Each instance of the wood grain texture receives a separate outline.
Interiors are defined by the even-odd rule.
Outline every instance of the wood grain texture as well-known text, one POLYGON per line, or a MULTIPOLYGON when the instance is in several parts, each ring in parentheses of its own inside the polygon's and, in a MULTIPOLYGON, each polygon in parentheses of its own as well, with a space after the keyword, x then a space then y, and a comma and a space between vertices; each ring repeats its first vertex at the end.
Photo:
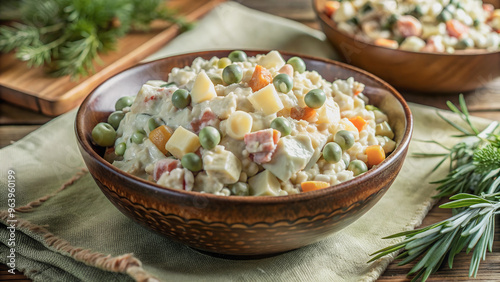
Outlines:
POLYGON ((51 118, 36 112, 7 103, 0 101, 0 125, 17 125, 38 124, 42 124, 51 120, 51 118))
MULTIPOLYGON (((429 281, 499 281, 500 273, 500 222, 497 220, 496 233, 493 253, 487 253, 486 262, 482 260, 476 280, 468 277, 468 272, 470 256, 463 253, 456 257, 453 270, 444 268, 430 277, 429 281)), ((36 130, 36 125, 31 128, 25 127, 17 128, 21 124, 33 124, 45 122, 46 118, 41 115, 28 115, 12 105, 0 105, 0 122, 1 136, 1 140, 9 140, 8 143, 0 143, 0 148, 10 144, 10 140, 17 140, 24 134, 31 130, 36 130), (4 118, 4 113, 8 113, 8 119, 4 118), (17 126, 10 126, 9 123, 17 126)), ((467 102, 472 108, 471 115, 478 116, 500 121, 500 77, 494 81, 486 84, 484 88, 465 95, 467 102)), ((303 2, 304 7, 310 6, 310 0, 293 0, 289 1, 267 0, 237 0, 242 4, 283 17, 294 18, 290 15, 303 13, 308 15, 299 21, 319 30, 319 23, 315 21, 314 13, 306 8, 299 10, 296 5, 289 5, 288 2, 303 2)), ((407 93, 402 93, 408 101, 445 109, 447 100, 458 101, 457 95, 446 95, 424 96, 407 93)), ((406 276, 410 266, 397 267, 397 262, 392 262, 378 281, 411 281, 406 276)), ((439 209, 436 205, 428 214, 424 220, 423 227, 447 218, 451 215, 448 209, 439 209)), ((16 281, 31 281, 21 274, 11 275, 6 271, 8 266, 0 265, 0 280, 22 279, 16 281)), ((500 7, 500 0, 490 0, 490 2, 496 1, 500 7)))
MULTIPOLYGON (((177 35, 179 31, 178 27, 169 23, 161 22, 155 22, 149 32, 133 32, 118 40, 117 51, 101 55, 102 65, 95 64, 96 71, 94 75, 75 81, 68 76, 53 78, 44 73, 43 68, 28 68, 26 64, 18 61, 12 53, 0 55, 0 99, 52 116, 61 114, 77 106, 93 88, 115 74, 138 63, 147 56, 160 48, 177 35)), ((170 0, 169 6, 177 11, 188 20, 194 20, 200 17, 224 0, 170 0)))

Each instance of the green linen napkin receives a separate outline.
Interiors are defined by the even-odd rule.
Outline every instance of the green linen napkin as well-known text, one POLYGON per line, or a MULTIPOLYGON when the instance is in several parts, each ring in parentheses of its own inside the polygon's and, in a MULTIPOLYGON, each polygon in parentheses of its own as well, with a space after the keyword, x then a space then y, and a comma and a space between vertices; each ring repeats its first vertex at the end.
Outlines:
MULTIPOLYGON (((376 206, 352 225, 318 243, 276 256, 255 260, 231 260, 209 256, 144 229, 120 213, 103 195, 87 171, 77 148, 73 128, 76 110, 55 119, 11 146, 0 150, 0 242, 0 262, 7 264, 12 263, 34 281, 168 281, 234 281, 371 281, 376 279, 394 258, 386 257, 369 264, 369 254, 396 241, 381 240, 385 236, 418 226, 432 205, 431 197, 435 187, 427 183, 443 175, 445 167, 431 174, 431 170, 438 160, 408 157, 396 181, 376 206), (15 199, 16 212, 8 211, 8 198, 15 199), (8 186, 16 188, 9 195, 8 186), (8 180, 9 175, 13 175, 15 179, 8 180)), ((257 12, 233 3, 224 3, 199 22, 197 28, 180 36, 149 59, 159 58, 166 55, 204 49, 223 49, 254 48, 286 50, 333 58, 334 54, 321 33, 291 21, 257 12)), ((456 132, 436 115, 433 108, 410 104, 415 120, 414 138, 436 140, 446 144, 454 142, 449 136, 456 132)), ((439 147, 413 141, 408 153, 438 151, 439 147)), ((474 122, 481 128, 487 125, 489 121, 475 118, 474 122)), ((443 111, 450 120, 458 121, 457 117, 443 111)))

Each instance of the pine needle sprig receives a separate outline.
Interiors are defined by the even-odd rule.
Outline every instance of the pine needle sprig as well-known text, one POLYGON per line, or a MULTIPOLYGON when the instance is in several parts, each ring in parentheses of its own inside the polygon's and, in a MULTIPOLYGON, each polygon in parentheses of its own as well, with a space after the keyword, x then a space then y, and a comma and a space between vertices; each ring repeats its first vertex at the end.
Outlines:
POLYGON ((24 0, 12 5, 19 15, 16 22, 8 26, 0 26, 0 52, 16 51, 16 58, 22 61, 26 61, 30 67, 46 66, 48 72, 56 76, 70 75, 74 79, 94 72, 94 63, 100 63, 99 53, 115 50, 117 45, 117 40, 132 29, 147 30, 153 20, 165 20, 179 25, 182 29, 191 27, 188 22, 177 16, 174 11, 165 7, 163 0, 46 0, 42 1, 34 0, 24 0))
POLYGON ((447 106, 462 119, 467 124, 468 128, 458 124, 446 118, 442 114, 437 113, 442 119, 462 133, 461 135, 455 135, 452 137, 467 137, 460 142, 449 148, 436 141, 422 141, 424 142, 437 144, 449 152, 445 153, 415 153, 414 155, 418 157, 429 157, 444 156, 431 171, 435 171, 439 167, 447 160, 449 160, 449 173, 445 178, 431 183, 438 184, 437 190, 440 191, 434 198, 440 198, 460 193, 467 193, 471 192, 477 194, 484 192, 486 186, 491 186, 492 177, 485 177, 482 169, 477 170, 477 165, 483 162, 474 161, 474 155, 476 151, 486 146, 492 145, 499 136, 494 134, 498 127, 498 122, 493 122, 481 132, 472 124, 468 110, 463 96, 461 93, 459 100, 460 109, 452 103, 448 101, 447 106))
POLYGON ((401 260, 398 265, 404 265, 414 261, 418 261, 407 275, 414 275, 412 281, 425 280, 446 262, 452 268, 454 257, 464 250, 468 253, 473 251, 469 272, 469 276, 476 276, 479 267, 480 261, 485 259, 487 251, 491 251, 494 238, 495 218, 500 212, 500 136, 497 132, 499 122, 491 122, 481 133, 472 123, 463 96, 459 96, 459 108, 450 102, 447 103, 451 110, 460 116, 467 126, 457 124, 438 113, 441 118, 462 133, 453 137, 465 137, 462 141, 449 148, 436 141, 422 141, 438 145, 447 153, 419 153, 414 155, 420 157, 431 157, 442 156, 441 161, 434 167, 433 172, 448 159, 450 163, 448 174, 443 179, 430 183, 439 184, 437 188, 439 192, 435 198, 450 196, 451 202, 441 205, 440 208, 452 208, 454 216, 440 222, 424 228, 403 232, 386 237, 391 238, 405 237, 402 242, 390 246, 373 253, 372 261, 397 251, 402 251, 396 258, 401 260))
POLYGON ((21 0, 2 0, 1 5, 2 3, 2 9, 0 9, 0 21, 8 21, 20 18, 21 14, 19 10, 21 0))

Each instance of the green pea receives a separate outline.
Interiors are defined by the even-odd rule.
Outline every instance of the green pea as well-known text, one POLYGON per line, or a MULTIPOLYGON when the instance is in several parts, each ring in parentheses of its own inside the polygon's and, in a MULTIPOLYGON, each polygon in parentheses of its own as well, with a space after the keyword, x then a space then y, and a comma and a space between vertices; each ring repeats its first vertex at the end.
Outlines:
POLYGON ((221 84, 223 84, 223 80, 222 80, 221 76, 218 76, 220 75, 209 73, 211 74, 207 74, 210 79, 214 85, 221 84))
POLYGON ((461 50, 473 47, 474 45, 474 41, 470 38, 464 38, 457 42, 456 46, 455 44, 455 49, 461 50))
POLYGON ((423 16, 423 12, 421 7, 420 5, 416 5, 414 9, 410 12, 407 14, 414 16, 415 18, 419 18, 423 16))
POLYGON ((301 73, 302 73, 306 70, 306 66, 305 63, 300 57, 294 56, 287 61, 287 65, 288 64, 292 65, 293 69, 298 72, 301 73))
POLYGON ((191 171, 196 172, 202 170, 203 166, 201 158, 196 154, 194 153, 186 153, 181 159, 181 163, 183 167, 191 171))
POLYGON ((93 141, 98 145, 104 147, 112 146, 114 144, 116 136, 116 131, 110 124, 102 122, 96 125, 93 129, 91 133, 93 141))
POLYGON ((349 149, 353 146, 355 142, 353 133, 349 131, 345 130, 341 130, 337 132, 334 137, 334 141, 344 150, 348 150, 349 149))
POLYGON ((359 160, 354 160, 349 163, 347 170, 352 171, 354 175, 355 176, 359 175, 367 171, 368 170, 367 166, 363 161, 359 160))
POLYGON ((199 133, 199 141, 202 147, 208 150, 212 149, 217 145, 218 145, 221 139, 221 137, 219 131, 215 128, 211 126, 205 126, 199 133))
POLYGON ((398 15, 396 14, 391 14, 387 19, 387 20, 384 26, 382 27, 385 29, 391 29, 397 21, 398 19, 398 15))
POLYGON ((477 28, 478 27, 481 25, 481 21, 478 19, 474 19, 473 24, 473 26, 477 28))
POLYGON ((285 136, 290 135, 292 130, 289 122, 286 118, 282 117, 276 117, 271 123, 271 128, 275 129, 281 132, 281 136, 285 136))
POLYGON ((367 2, 361 7, 359 12, 362 14, 368 13, 369 12, 373 10, 373 8, 370 2, 367 2))
POLYGON ((222 69, 231 64, 231 60, 229 58, 225 57, 221 58, 220 58, 218 62, 218 68, 222 69))
POLYGON ((228 56, 229 59, 233 62, 243 62, 247 60, 247 55, 245 52, 238 50, 234 51, 232 51, 228 56))
POLYGON ((276 75, 273 79, 273 84, 277 91, 284 93, 287 93, 292 90, 293 86, 293 80, 288 74, 283 73, 276 75))
POLYGON ((107 122, 116 130, 118 128, 121 121, 124 117, 125 113, 124 115, 123 111, 115 111, 109 115, 107 122))
POLYGON ((351 24, 356 26, 360 24, 360 23, 359 19, 355 16, 350 19, 346 21, 346 23, 351 24))
POLYGON ((150 131, 152 131, 157 128, 157 127, 161 125, 158 122, 155 118, 150 118, 148 121, 148 127, 150 131))
POLYGON ((229 84, 238 83, 242 80, 243 76, 243 72, 242 68, 238 65, 234 64, 232 64, 226 67, 225 67, 222 74, 222 78, 225 84, 229 84))
POLYGON ((337 143, 333 142, 328 142, 323 149, 323 157, 327 162, 331 163, 335 163, 339 162, 342 158, 342 149, 337 143))
POLYGON ((324 103, 326 100, 326 95, 324 91, 320 89, 313 89, 306 94, 304 98, 304 101, 307 106, 314 109, 320 108, 324 103))
POLYGON ((145 136, 146 138, 146 133, 144 131, 140 130, 138 130, 133 133, 131 137, 131 141, 137 144, 141 144, 144 140, 145 136))
POLYGON ((184 89, 178 89, 172 94, 172 98, 171 99, 174 106, 179 109, 182 109, 188 106, 191 102, 191 97, 188 91, 184 89))
POLYGON ((115 154, 118 156, 123 156, 126 150, 126 143, 123 142, 118 144, 115 147, 115 154))
POLYGON ((446 22, 452 18, 452 15, 445 7, 436 18, 438 21, 442 22, 446 22))
POLYGON ((130 107, 133 103, 135 98, 130 96, 125 96, 120 98, 119 98, 115 104, 115 107, 116 111, 120 111, 127 107, 130 107))

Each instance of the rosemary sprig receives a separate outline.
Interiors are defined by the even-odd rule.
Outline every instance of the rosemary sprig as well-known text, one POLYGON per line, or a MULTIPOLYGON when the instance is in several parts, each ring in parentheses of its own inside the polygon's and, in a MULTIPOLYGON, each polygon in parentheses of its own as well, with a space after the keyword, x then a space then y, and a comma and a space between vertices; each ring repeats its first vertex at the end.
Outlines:
MULTIPOLYGON (((16 56, 19 60, 27 62, 30 67, 46 66, 47 71, 56 76, 70 75, 74 78, 87 75, 94 70, 94 62, 99 62, 99 53, 116 49, 117 38, 123 36, 132 29, 147 30, 153 20, 166 20, 179 25, 183 30, 192 27, 185 20, 175 15, 174 11, 166 8, 163 0, 31 0, 17 1, 7 0, 9 7, 17 17, 15 22, 9 26, 0 26, 0 52, 9 52, 16 49, 16 56)), ((2 12, 0 14, 5 19, 13 20, 2 12)))
POLYGON ((421 278, 423 282, 433 273, 437 271, 445 260, 451 269, 454 257, 465 249, 468 254, 473 249, 473 254, 469 272, 469 276, 476 276, 481 259, 485 259, 487 249, 491 252, 494 238, 495 217, 500 211, 500 193, 490 194, 479 196, 463 193, 450 197, 454 201, 441 205, 440 208, 462 208, 463 210, 450 218, 427 227, 395 234, 384 238, 389 239, 403 236, 407 237, 401 243, 379 250, 371 255, 375 255, 370 262, 399 250, 405 250, 395 258, 402 259, 397 265, 404 265, 421 258, 410 271, 408 275, 416 274, 412 281, 421 278))
POLYGON ((452 208, 455 215, 448 219, 424 228, 403 232, 386 237, 386 239, 405 236, 404 241, 375 252, 372 261, 396 251, 404 251, 395 258, 402 259, 399 265, 404 265, 414 261, 418 261, 407 275, 415 275, 412 281, 420 279, 424 281, 446 261, 451 269, 455 255, 466 249, 467 253, 473 250, 473 254, 470 265, 469 276, 476 276, 479 266, 480 260, 485 258, 487 250, 491 251, 494 238, 495 216, 500 213, 500 135, 495 133, 498 127, 498 122, 493 122, 481 132, 472 124, 463 95, 459 95, 459 108, 450 102, 446 103, 452 111, 459 115, 469 128, 456 124, 438 113, 441 118, 462 133, 453 137, 467 137, 450 148, 436 141, 423 141, 429 143, 437 144, 448 152, 435 154, 419 153, 414 155, 422 157, 430 157, 443 156, 442 160, 437 164, 433 171, 443 164, 446 160, 450 160, 449 172, 445 178, 431 183, 439 184, 437 198, 451 195, 450 199, 454 201, 441 205, 440 208, 452 208))

